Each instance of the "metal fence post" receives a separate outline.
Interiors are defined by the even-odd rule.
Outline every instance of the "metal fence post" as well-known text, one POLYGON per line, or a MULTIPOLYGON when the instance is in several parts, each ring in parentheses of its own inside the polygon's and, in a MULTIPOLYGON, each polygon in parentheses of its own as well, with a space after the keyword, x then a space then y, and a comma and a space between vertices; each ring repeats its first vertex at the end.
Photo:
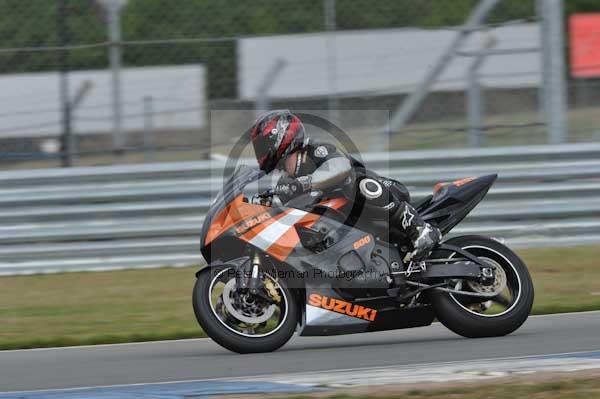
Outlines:
POLYGON ((116 155, 121 155, 124 148, 124 140, 122 128, 122 103, 121 80, 121 65, 122 61, 121 46, 121 12, 128 0, 98 0, 105 8, 107 14, 108 28, 108 32, 110 44, 109 53, 109 59, 111 74, 112 97, 113 125, 113 150, 116 155))
POLYGON ((143 99, 143 113, 144 117, 143 132, 144 160, 147 162, 151 162, 154 161, 154 156, 155 150, 153 133, 154 129, 153 118, 153 98, 150 96, 145 96, 143 99))
POLYGON ((493 36, 488 36, 483 46, 482 50, 474 54, 474 59, 469 66, 467 74, 466 106, 470 132, 469 138, 471 147, 480 147, 484 144, 485 138, 483 134, 483 127, 484 123, 483 119, 484 109, 483 88, 479 78, 479 72, 488 55, 487 51, 495 45, 496 41, 493 36))
MULTIPOLYGON (((71 107, 69 97, 69 79, 68 50, 63 48, 58 52, 59 74, 59 92, 62 116, 61 117, 62 130, 61 139, 61 164, 64 168, 72 166, 72 156, 73 150, 72 146, 73 142, 72 137, 72 124, 71 107)), ((67 24, 68 11, 66 3, 66 0, 59 0, 58 6, 57 23, 60 46, 64 47, 68 45, 70 41, 68 25, 67 24)))
POLYGON ((567 132, 566 116, 567 96, 565 69, 564 25, 564 11, 563 0, 538 0, 538 10, 541 15, 541 36, 543 79, 544 117, 548 128, 549 142, 555 144, 566 142, 567 132))
POLYGON ((484 141, 483 132, 483 109, 482 88, 478 78, 478 73, 477 69, 469 68, 468 78, 467 99, 467 112, 469 123, 470 137, 469 139, 471 147, 481 147, 484 141))
POLYGON ((332 123, 336 123, 338 119, 337 111, 339 107, 337 95, 337 77, 338 73, 337 69, 336 36, 336 0, 324 0, 325 29, 328 33, 326 37, 326 42, 327 62, 326 60, 327 70, 328 88, 329 92, 328 99, 329 118, 332 123))
MULTIPOLYGON (((74 126, 76 122, 76 111, 87 95, 92 88, 93 84, 91 80, 86 80, 79 86, 77 88, 73 98, 69 98, 69 107, 71 111, 71 130, 74 132, 75 128, 74 126)), ((76 136, 72 133, 69 138, 70 142, 69 141, 71 163, 74 165, 79 162, 79 155, 78 157, 79 150, 76 145, 76 136)))

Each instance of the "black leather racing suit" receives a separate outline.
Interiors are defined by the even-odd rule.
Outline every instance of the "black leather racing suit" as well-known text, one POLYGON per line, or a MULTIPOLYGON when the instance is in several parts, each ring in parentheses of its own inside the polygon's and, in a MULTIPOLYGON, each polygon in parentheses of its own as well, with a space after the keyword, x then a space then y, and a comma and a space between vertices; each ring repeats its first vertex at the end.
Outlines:
POLYGON ((275 190, 283 199, 308 190, 322 190, 326 195, 340 191, 354 203, 362 206, 357 207, 367 213, 367 217, 383 220, 389 220, 390 226, 395 226, 404 232, 410 238, 413 243, 415 250, 410 256, 415 260, 422 260, 441 238, 439 231, 424 221, 410 204, 410 194, 404 185, 395 180, 381 177, 371 171, 367 170, 361 162, 337 149, 332 143, 310 143, 295 155, 284 169, 286 173, 279 181, 275 190))

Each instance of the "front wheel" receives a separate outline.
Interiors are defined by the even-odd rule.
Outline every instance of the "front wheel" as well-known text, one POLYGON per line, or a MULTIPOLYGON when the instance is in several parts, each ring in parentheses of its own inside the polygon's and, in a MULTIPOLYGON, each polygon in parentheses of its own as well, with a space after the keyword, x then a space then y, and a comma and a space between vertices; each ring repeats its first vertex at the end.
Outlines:
POLYGON ((268 352, 276 350, 288 341, 294 333, 298 321, 299 307, 292 294, 282 279, 274 279, 266 273, 263 280, 264 290, 260 295, 253 295, 246 290, 237 290, 236 285, 236 273, 233 267, 227 266, 212 268, 207 268, 199 273, 193 292, 193 306, 197 321, 210 338, 225 348, 238 353, 247 353, 268 352))
MULTIPOLYGON (((471 338, 501 336, 509 334, 518 329, 526 320, 531 312, 534 296, 534 290, 532 280, 525 264, 514 252, 502 244, 490 238, 478 236, 463 236, 450 239, 445 243, 461 248, 493 266, 496 270, 494 283, 486 287, 474 281, 456 280, 449 281, 449 288, 460 291, 466 291, 486 294, 490 292, 497 293, 495 297, 486 300, 476 299, 470 296, 463 296, 438 290, 431 290, 431 301, 439 321, 448 328, 459 335, 471 338)), ((461 257, 457 254, 440 251, 432 254, 431 258, 446 258, 461 257)))

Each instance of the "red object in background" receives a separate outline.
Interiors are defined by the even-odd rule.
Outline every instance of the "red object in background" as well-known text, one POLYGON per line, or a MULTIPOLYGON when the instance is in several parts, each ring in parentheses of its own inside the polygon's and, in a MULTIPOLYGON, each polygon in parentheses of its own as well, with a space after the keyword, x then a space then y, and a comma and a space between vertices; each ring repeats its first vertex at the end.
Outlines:
POLYGON ((600 77, 600 13, 581 13, 571 15, 569 21, 570 51, 570 61, 571 75, 578 78, 595 77, 600 77))

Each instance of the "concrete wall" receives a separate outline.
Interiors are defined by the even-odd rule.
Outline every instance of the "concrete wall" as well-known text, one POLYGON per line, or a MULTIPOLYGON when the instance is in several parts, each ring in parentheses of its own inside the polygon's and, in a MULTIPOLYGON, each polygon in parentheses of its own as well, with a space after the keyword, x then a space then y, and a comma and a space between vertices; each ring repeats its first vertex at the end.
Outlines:
MULTIPOLYGON (((287 35, 243 39, 239 41, 238 82, 239 96, 244 99, 255 99, 259 84, 277 59, 281 59, 287 63, 281 74, 275 81, 270 94, 275 98, 320 96, 327 95, 335 90, 341 94, 351 94, 373 92, 380 94, 409 92, 445 49, 456 34, 455 30, 427 30, 410 28, 362 31, 345 31, 333 33, 336 65, 334 73, 335 81, 333 86, 330 77, 329 51, 327 33, 287 35)), ((482 82, 487 86, 497 88, 534 87, 540 84, 540 55, 536 53, 490 56, 481 69, 483 76, 482 82)), ((539 46, 539 27, 536 22, 492 29, 489 33, 497 39, 496 49, 522 48, 539 46)), ((459 90, 464 88, 466 70, 471 60, 465 57, 458 57, 448 66, 434 90, 459 90)), ((474 34, 463 50, 473 50, 481 48, 485 34, 474 34)))
MULTIPOLYGON (((206 125, 206 110, 205 68, 201 65, 124 68, 122 72, 123 112, 123 131, 138 131, 143 129, 143 98, 149 96, 153 98, 154 117, 153 122, 156 129, 185 129, 200 128, 206 125)), ((0 138, 56 136, 61 132, 61 118, 59 92, 59 76, 57 72, 40 73, 0 75, 0 138)), ((79 134, 95 134, 110 133, 112 125, 112 105, 110 72, 106 70, 74 71, 69 74, 71 97, 86 80, 93 85, 74 114, 74 133, 79 134)))

